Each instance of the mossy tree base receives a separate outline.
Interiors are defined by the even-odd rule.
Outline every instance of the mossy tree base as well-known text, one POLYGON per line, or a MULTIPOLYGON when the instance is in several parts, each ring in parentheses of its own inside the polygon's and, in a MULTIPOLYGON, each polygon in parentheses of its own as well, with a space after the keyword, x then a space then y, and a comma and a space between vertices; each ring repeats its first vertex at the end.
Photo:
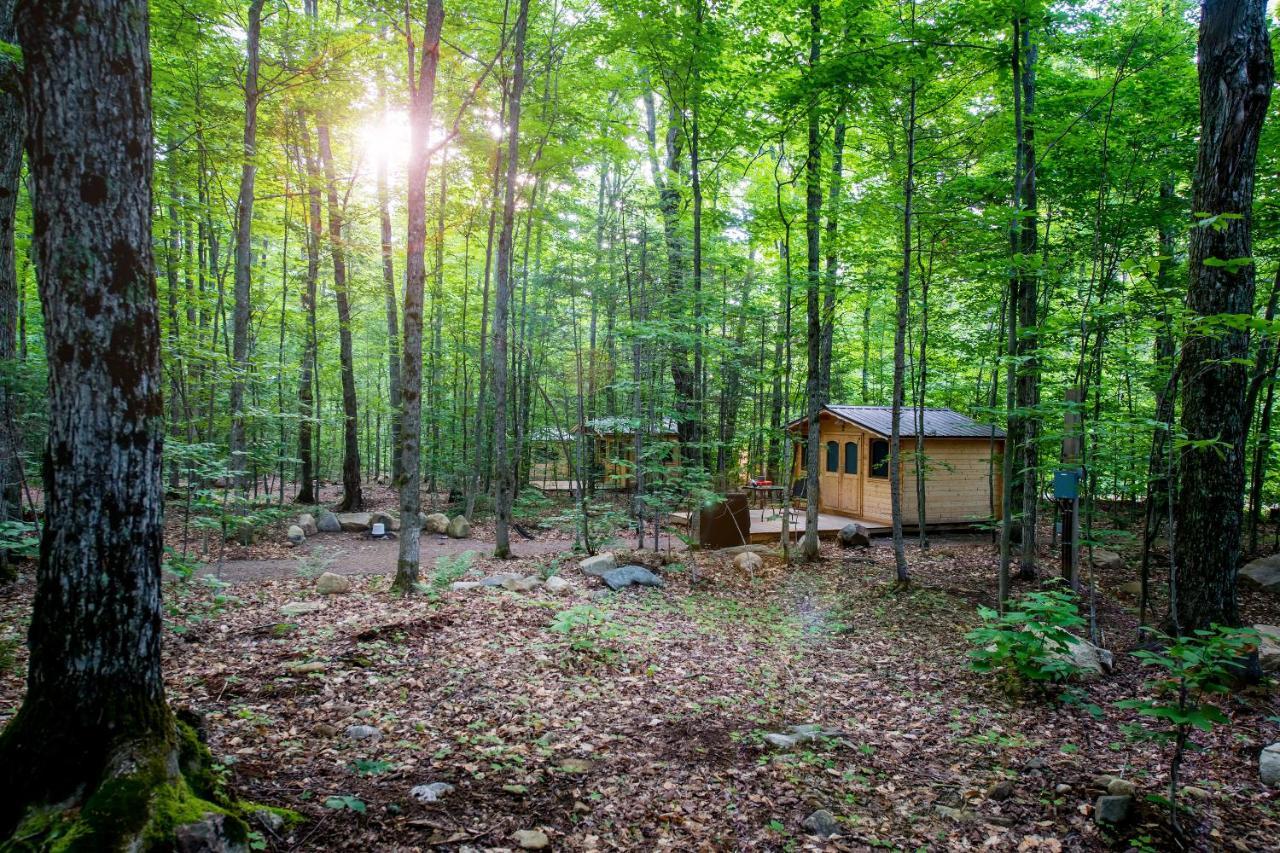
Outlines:
POLYGON ((169 851, 174 850, 249 851, 252 838, 245 818, 257 807, 231 800, 222 789, 213 770, 211 755, 191 725, 175 720, 170 737, 156 744, 134 746, 118 750, 95 787, 82 796, 63 803, 32 805, 11 837, 0 845, 0 851, 169 851))

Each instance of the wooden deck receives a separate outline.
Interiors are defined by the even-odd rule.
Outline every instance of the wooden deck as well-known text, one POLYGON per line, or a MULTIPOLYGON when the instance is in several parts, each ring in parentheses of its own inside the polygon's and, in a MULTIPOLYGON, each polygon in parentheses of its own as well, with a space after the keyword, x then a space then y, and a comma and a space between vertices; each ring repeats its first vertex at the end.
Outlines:
MULTIPOLYGON (((572 493, 575 489, 577 481, 569 480, 542 480, 534 479, 530 481, 530 486, 547 494, 556 493, 572 493)), ((598 483, 594 486, 596 491, 623 491, 622 487, 616 484, 606 483, 598 483)))
MULTIPOLYGON (((890 522, 880 519, 856 518, 820 512, 818 519, 818 531, 820 539, 833 539, 844 526, 852 522, 862 524, 872 536, 887 535, 891 532, 890 522)), ((757 508, 750 511, 751 524, 749 537, 752 544, 761 544, 779 541, 781 535, 783 519, 783 511, 777 508, 769 508, 763 511, 757 508)), ((805 512, 792 508, 788 522, 789 539, 798 540, 803 534, 805 523, 805 512)), ((675 525, 688 528, 690 512, 676 512, 670 516, 675 525)))

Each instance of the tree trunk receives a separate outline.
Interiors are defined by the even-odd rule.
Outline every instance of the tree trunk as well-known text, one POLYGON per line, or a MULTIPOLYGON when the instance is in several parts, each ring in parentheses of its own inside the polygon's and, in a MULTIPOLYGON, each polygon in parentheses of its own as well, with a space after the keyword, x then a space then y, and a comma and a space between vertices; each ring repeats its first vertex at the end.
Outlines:
MULTIPOLYGON (((1198 67, 1200 85, 1201 127, 1192 210, 1220 219, 1192 229, 1188 253, 1190 279, 1187 304, 1194 317, 1253 314, 1255 289, 1250 233, 1256 152, 1274 75, 1264 0, 1204 0, 1199 34, 1198 67)), ((1215 624, 1239 625, 1236 591, 1244 484, 1244 441, 1250 415, 1245 409, 1249 339, 1247 330, 1211 326, 1207 334, 1193 329, 1184 344, 1181 368, 1183 391, 1182 427, 1189 440, 1206 444, 1186 447, 1181 456, 1176 507, 1175 567, 1169 628, 1178 635, 1215 624)))
POLYGON ((391 413, 391 473, 393 481, 399 478, 401 463, 397 449, 400 443, 400 360, 399 329, 393 255, 392 223, 388 196, 386 159, 382 158, 377 167, 377 191, 379 210, 382 263, 388 343, 387 359, 388 363, 388 388, 391 413))
MULTIPOLYGON (((896 296, 896 316, 894 342, 894 365, 889 453, 889 470, 892 538, 897 580, 898 584, 907 584, 910 580, 903 533, 902 478, 900 436, 905 379, 905 345, 910 295, 916 130, 917 83, 914 77, 910 80, 906 135, 906 166, 903 186, 902 261, 896 296)), ((914 17, 914 2, 911 11, 914 17)))
MULTIPOLYGON (((423 297, 426 277, 425 259, 426 239, 426 183, 440 41, 445 11, 443 0, 429 0, 422 44, 423 55, 416 79, 411 76, 409 105, 410 145, 407 178, 406 278, 404 292, 401 385, 401 407, 400 475, 398 483, 401 526, 397 567, 392 589, 403 594, 411 592, 419 578, 421 518, 421 417, 423 297)), ((410 40, 408 51, 409 68, 413 71, 415 63, 414 44, 410 40)))
POLYGON ((256 172, 257 118, 260 53, 261 16, 264 0, 252 0, 249 6, 246 33, 246 67, 244 83, 245 114, 243 127, 241 179, 236 214, 236 230, 232 362, 232 378, 230 392, 231 429, 229 446, 230 454, 230 471, 235 488, 245 488, 246 448, 244 403, 245 378, 248 371, 248 343, 250 311, 252 262, 252 227, 256 172))
MULTIPOLYGON (((25 121, 23 115, 21 66, 6 53, 0 56, 0 362, 11 369, 16 364, 19 353, 17 330, 22 301, 19 297, 20 281, 15 264, 15 230, 16 206, 19 194, 25 121)), ((0 520, 13 520, 21 517, 21 438, 17 430, 15 404, 16 392, 14 371, 8 370, 0 380, 0 520)), ((16 41, 13 23, 14 0, 0 0, 0 39, 9 44, 16 41)), ((13 579, 14 575, 6 552, 0 552, 0 581, 13 579)))
POLYGON ((71 797, 92 807, 96 793, 129 799, 115 803, 132 825, 91 825, 92 836, 75 838, 86 849, 122 849, 146 829, 151 791, 173 780, 173 729, 161 675, 161 599, 163 406, 159 324, 153 259, 152 202, 153 151, 147 9, 141 0, 22 3, 16 22, 24 57, 39 275, 49 367, 47 398, 49 422, 44 471, 46 517, 29 636, 29 685, 21 708, 0 737, 0 837, 8 837, 29 805, 60 803, 71 797))
POLYGON ((821 51, 821 9, 819 0, 811 0, 809 5, 810 23, 809 73, 815 90, 809 94, 808 115, 808 141, 806 171, 806 241, 807 377, 806 386, 808 429, 808 441, 806 447, 806 521, 801 553, 806 560, 817 559, 818 551, 820 415, 824 401, 821 395, 821 350, 822 328, 820 309, 821 274, 820 270, 821 160, 821 144, 816 73, 821 51))
POLYGON ((344 421, 344 449, 342 469, 344 493, 338 509, 342 511, 360 510, 364 504, 361 482, 358 412, 358 407, 354 373, 352 334, 345 250, 342 233, 343 213, 339 200, 328 123, 318 122, 317 129, 319 155, 323 165, 327 196, 330 250, 332 258, 336 307, 339 325, 340 367, 344 421))
POLYGON ((493 341, 494 424, 495 494, 495 557, 506 558, 511 556, 509 540, 514 485, 507 443, 508 368, 508 329, 512 289, 511 284, 512 253, 516 190, 519 161, 519 130, 522 92, 524 84, 524 49, 529 0, 520 0, 514 35, 514 64, 507 124, 507 145, 505 191, 497 257, 493 341))
POLYGON ((1036 576, 1036 527, 1039 492, 1038 479, 1038 450, 1039 416, 1036 411, 1039 401, 1039 370, 1036 354, 1038 346, 1038 272, 1029 266, 1037 256, 1038 232, 1034 135, 1035 71, 1037 48, 1031 39, 1026 20, 1022 24, 1022 66, 1020 79, 1014 82, 1022 87, 1020 136, 1021 206, 1016 224, 1015 266, 1018 286, 1018 321, 1021 330, 1018 339, 1019 370, 1016 394, 1022 428, 1020 456, 1021 470, 1021 547, 1018 577, 1026 581, 1036 576))
POLYGON ((295 502, 302 504, 318 503, 313 426, 315 420, 314 377, 317 356, 316 303, 319 272, 319 249, 322 238, 321 179, 310 146, 310 136, 303 116, 300 112, 298 118, 302 165, 306 173, 307 191, 307 262, 306 281, 302 293, 302 305, 306 318, 306 339, 304 343, 299 382, 299 414, 298 451, 301 462, 299 491, 295 502))

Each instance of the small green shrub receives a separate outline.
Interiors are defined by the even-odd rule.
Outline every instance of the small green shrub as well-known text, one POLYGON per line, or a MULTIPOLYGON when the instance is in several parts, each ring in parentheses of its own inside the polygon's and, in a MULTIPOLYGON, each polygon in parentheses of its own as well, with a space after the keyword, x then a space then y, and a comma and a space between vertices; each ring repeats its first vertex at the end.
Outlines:
POLYGON ((612 663, 622 652, 615 644, 622 635, 622 631, 608 619, 607 615, 598 608, 590 605, 579 605, 556 613, 551 626, 552 630, 565 635, 568 639, 570 649, 579 654, 596 658, 606 663, 612 663))
POLYGON ((1227 694, 1240 672, 1241 662, 1259 646, 1258 632, 1250 628, 1234 628, 1214 625, 1209 629, 1176 638, 1160 637, 1166 644, 1162 650, 1140 650, 1133 653, 1143 664, 1162 670, 1162 674, 1144 685, 1151 695, 1117 702, 1117 707, 1135 709, 1141 716, 1164 722, 1163 727, 1133 731, 1146 739, 1174 743, 1168 796, 1163 803, 1169 807, 1170 827, 1175 836, 1179 836, 1177 797, 1181 764, 1186 748, 1198 746, 1189 740, 1193 729, 1209 732, 1219 725, 1230 724, 1230 719, 1211 698, 1227 694))
POLYGON ((1026 593, 1010 603, 1009 609, 1003 614, 981 606, 978 612, 984 623, 965 636, 974 647, 969 654, 972 669, 981 673, 995 673, 1006 679, 1009 687, 1015 690, 1064 682, 1083 671, 1070 656, 1071 645, 1081 641, 1069 630, 1086 624, 1070 594, 1062 590, 1051 589, 1026 593))
POLYGON ((0 521, 0 551, 7 551, 11 556, 34 559, 39 556, 39 531, 36 523, 17 520, 0 521))
POLYGON ((444 591, 450 584, 464 576, 469 572, 476 555, 475 551, 465 551, 459 554, 442 555, 436 559, 431 581, 431 589, 437 593, 444 591))

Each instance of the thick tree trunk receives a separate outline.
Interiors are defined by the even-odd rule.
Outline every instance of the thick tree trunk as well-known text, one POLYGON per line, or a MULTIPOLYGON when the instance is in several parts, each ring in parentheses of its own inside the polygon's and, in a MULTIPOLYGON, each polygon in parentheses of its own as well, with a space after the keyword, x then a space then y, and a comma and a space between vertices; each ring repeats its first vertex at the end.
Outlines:
POLYGON ((244 83, 244 100, 245 112, 243 128, 241 178, 236 214, 236 233, 232 357, 232 378, 230 392, 231 429, 229 442, 231 475, 236 488, 244 488, 244 475, 246 468, 246 446, 244 400, 245 379, 248 369, 248 343, 250 311, 252 262, 252 227, 256 172, 257 118, 260 52, 261 17, 264 0, 252 0, 249 6, 246 33, 246 67, 244 83))
MULTIPOLYGON (((818 557, 819 475, 820 414, 824 402, 821 393, 821 351, 822 325, 820 309, 821 279, 820 265, 821 167, 821 143, 816 78, 808 107, 808 142, 806 172, 806 243, 807 375, 806 386, 808 429, 808 439, 806 447, 806 521, 801 553, 805 559, 812 560, 818 557)), ((819 0, 810 0, 810 25, 809 74, 815 76, 821 50, 821 10, 819 0)))
MULTIPOLYGON (((21 67, 9 54, 0 55, 0 361, 6 369, 0 379, 0 520, 17 519, 21 514, 21 439, 16 427, 15 407, 16 389, 14 385, 18 351, 17 325, 20 314, 19 278, 15 263, 15 214, 19 192, 25 122, 23 114, 21 67)), ((14 0, 0 0, 0 40, 9 43, 16 41, 13 23, 14 0)), ((6 553, 0 553, 0 580, 12 579, 13 573, 6 553)))
MULTIPOLYGON (((1192 210, 1223 219, 1192 229, 1189 247, 1190 282, 1187 304, 1194 317, 1254 313, 1254 265, 1246 259, 1238 269, 1229 263, 1251 257, 1251 220, 1256 152, 1274 75, 1264 0, 1204 0, 1198 54, 1200 88, 1201 128, 1192 210)), ((1204 447, 1189 446, 1180 457, 1176 519, 1175 561, 1170 628, 1180 634, 1218 624, 1239 625, 1236 591, 1244 484, 1244 444, 1250 413, 1245 411, 1249 342, 1248 331, 1212 326, 1205 332, 1191 331, 1184 344, 1181 368, 1183 392, 1182 428, 1191 442, 1206 442, 1204 447)))
MULTIPOLYGON (((168 781, 174 731, 161 678, 161 593, 163 400, 151 209, 153 160, 147 9, 142 0, 53 0, 22 4, 16 21, 24 56, 40 289, 49 372, 47 391, 49 426, 44 473, 46 515, 30 631, 28 688, 22 707, 0 737, 0 837, 8 837, 28 806, 91 797, 103 782, 129 779, 144 792, 128 818, 145 827, 150 787, 168 781)), ((132 827, 103 825, 96 836, 75 839, 86 849, 119 849, 132 827)))
POLYGON ((344 421, 344 449, 342 469, 344 493, 338 509, 346 511, 362 509, 364 502, 361 481, 359 438, 358 406, 354 374, 354 361, 345 247, 343 240, 343 211, 339 201, 329 126, 324 122, 318 122, 317 129, 319 154, 324 170, 327 198, 330 249, 333 266, 335 301, 339 325, 340 367, 344 421))
POLYGON ((511 519, 514 484, 507 444, 508 368, 508 329, 512 289, 511 284, 512 253, 516 190, 519 160, 519 131, 522 93, 524 85, 524 50, 529 0, 520 0, 514 35, 514 64, 507 124, 507 147, 505 189, 497 258, 493 339, 494 429, 495 489, 495 557, 510 558, 509 529, 511 519))
MULTIPOLYGON (((423 38, 421 63, 410 83, 410 147, 407 178, 406 278, 403 299, 403 361, 401 370, 400 475, 398 483, 401 524, 398 560, 393 589, 403 594, 412 591, 419 578, 421 521, 421 417, 423 297, 425 288, 426 210, 426 183, 440 41, 445 11, 443 0, 429 0, 423 38)), ((413 72, 415 61, 413 41, 409 45, 409 67, 413 72)))

